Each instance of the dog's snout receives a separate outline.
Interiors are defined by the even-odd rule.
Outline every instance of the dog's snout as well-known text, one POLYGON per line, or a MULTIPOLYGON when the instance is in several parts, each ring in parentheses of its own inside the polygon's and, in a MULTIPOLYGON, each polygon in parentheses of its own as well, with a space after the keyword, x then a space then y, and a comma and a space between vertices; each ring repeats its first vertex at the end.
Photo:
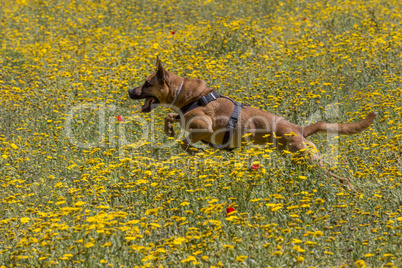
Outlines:
POLYGON ((138 95, 136 91, 137 88, 133 88, 133 89, 128 90, 129 97, 132 99, 134 99, 139 96, 136 95, 138 95))

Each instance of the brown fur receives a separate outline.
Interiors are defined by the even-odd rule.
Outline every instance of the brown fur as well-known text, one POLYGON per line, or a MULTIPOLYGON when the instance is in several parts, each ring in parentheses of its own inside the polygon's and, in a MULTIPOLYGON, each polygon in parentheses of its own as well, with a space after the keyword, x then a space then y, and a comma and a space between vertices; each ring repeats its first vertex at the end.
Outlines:
MULTIPOLYGON (((228 148, 241 147, 243 143, 253 142, 257 144, 269 144, 281 151, 287 148, 291 152, 307 156, 310 162, 316 164, 323 169, 326 174, 341 182, 346 182, 349 187, 353 189, 348 179, 339 177, 324 169, 323 162, 319 157, 312 142, 308 141, 306 137, 318 132, 336 133, 346 135, 359 133, 371 125, 377 114, 372 112, 362 121, 348 124, 344 123, 339 124, 320 122, 304 127, 293 124, 272 113, 251 107, 242 108, 236 130, 228 148)), ((203 151, 191 145, 199 140, 221 145, 229 118, 235 105, 229 100, 222 97, 218 99, 185 114, 181 119, 177 119, 178 112, 166 114, 164 130, 167 135, 174 136, 173 123, 178 122, 189 134, 182 142, 181 147, 187 152, 193 155, 203 151)), ((171 104, 182 84, 182 88, 175 101, 176 111, 181 108, 210 93, 213 89, 207 87, 206 82, 200 79, 182 78, 164 69, 158 57, 157 62, 157 70, 150 75, 142 85, 129 91, 129 96, 133 99, 146 99, 142 112, 150 112, 154 103, 171 104)))

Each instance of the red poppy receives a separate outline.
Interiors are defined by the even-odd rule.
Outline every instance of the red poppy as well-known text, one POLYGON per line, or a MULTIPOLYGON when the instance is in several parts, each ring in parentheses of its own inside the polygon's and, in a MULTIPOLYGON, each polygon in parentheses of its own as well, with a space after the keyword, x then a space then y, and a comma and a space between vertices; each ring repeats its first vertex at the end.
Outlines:
POLYGON ((174 35, 175 33, 175 31, 173 31, 172 30, 171 35, 174 35))
POLYGON ((226 217, 228 217, 230 213, 236 211, 233 207, 232 208, 230 203, 226 209, 226 217))
POLYGON ((301 20, 305 21, 308 19, 304 18, 301 20))
POLYGON ((119 114, 117 117, 118 122, 119 121, 123 121, 123 119, 119 114))
POLYGON ((250 167, 252 168, 250 169, 257 170, 260 168, 259 164, 254 164, 250 167))

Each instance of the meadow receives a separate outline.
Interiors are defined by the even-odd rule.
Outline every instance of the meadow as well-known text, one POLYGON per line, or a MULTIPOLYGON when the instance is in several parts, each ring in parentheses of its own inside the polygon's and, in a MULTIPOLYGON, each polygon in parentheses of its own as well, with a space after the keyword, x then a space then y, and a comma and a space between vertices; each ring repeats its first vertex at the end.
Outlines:
POLYGON ((402 3, 397 0, 340 0, 228 1, 168 0, 164 1, 94 0, 0 0, 0 267, 351 267, 402 267, 402 3), (158 54, 167 69, 183 76, 203 79, 215 90, 240 102, 275 113, 294 123, 305 125, 318 120, 333 122, 356 122, 372 111, 379 112, 374 124, 362 133, 350 136, 318 134, 311 138, 334 173, 349 178, 358 193, 347 190, 313 166, 292 164, 290 153, 280 154, 270 148, 248 144, 232 153, 210 149, 196 156, 189 156, 180 149, 178 137, 168 138, 163 131, 163 117, 168 111, 161 106, 149 114, 139 113, 143 101, 129 100, 127 90, 141 84, 154 69, 158 54))

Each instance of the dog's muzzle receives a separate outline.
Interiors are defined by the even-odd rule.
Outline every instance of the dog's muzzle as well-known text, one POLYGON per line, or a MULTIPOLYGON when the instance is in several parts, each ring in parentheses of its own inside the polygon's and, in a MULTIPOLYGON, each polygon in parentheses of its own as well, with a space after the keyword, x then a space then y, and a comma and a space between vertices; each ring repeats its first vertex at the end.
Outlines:
POLYGON ((148 95, 143 93, 145 92, 142 92, 142 88, 140 87, 135 87, 137 88, 133 88, 128 91, 128 95, 129 95, 131 99, 137 100, 139 99, 143 99, 149 96, 145 96, 148 95))
POLYGON ((138 96, 135 92, 135 88, 131 89, 129 89, 128 92, 128 96, 132 99, 137 99, 138 97, 138 96))
POLYGON ((141 87, 138 87, 127 91, 131 99, 137 99, 135 100, 141 99, 145 99, 144 103, 141 109, 141 112, 149 112, 154 108, 160 103, 158 99, 150 94, 146 92, 143 91, 141 87))

